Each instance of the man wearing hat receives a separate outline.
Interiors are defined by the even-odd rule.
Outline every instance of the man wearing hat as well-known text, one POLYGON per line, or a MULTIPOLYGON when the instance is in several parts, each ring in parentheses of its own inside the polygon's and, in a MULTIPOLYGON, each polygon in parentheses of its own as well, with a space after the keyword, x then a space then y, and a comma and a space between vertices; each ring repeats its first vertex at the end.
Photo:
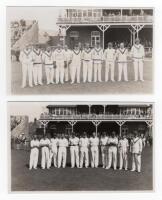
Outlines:
POLYGON ((108 150, 108 158, 109 156, 108 165, 106 168, 107 169, 109 169, 111 166, 113 162, 113 167, 115 171, 117 167, 117 152, 118 138, 116 137, 116 133, 113 131, 111 135, 108 139, 108 147, 109 145, 108 150))
POLYGON ((134 68, 134 73, 135 79, 133 80, 138 81, 138 75, 139 73, 139 77, 140 81, 144 81, 143 76, 143 68, 144 58, 145 54, 144 47, 141 43, 140 45, 140 41, 139 38, 136 38, 135 43, 132 47, 131 50, 131 55, 133 60, 134 68))
POLYGON ((19 59, 22 65, 22 86, 21 86, 22 88, 26 87, 27 78, 27 74, 28 76, 29 87, 33 87, 32 79, 33 69, 33 55, 31 45, 27 44, 26 46, 20 53, 19 59))
POLYGON ((70 69, 72 58, 72 52, 69 48, 68 50, 68 46, 66 44, 64 47, 65 60, 67 64, 67 66, 66 66, 64 71, 65 75, 64 73, 65 79, 66 82, 69 81, 69 77, 70 69))
POLYGON ((97 137, 95 132, 94 131, 91 138, 90 136, 89 143, 90 141, 91 151, 91 156, 92 154, 91 161, 91 167, 93 168, 95 168, 93 167, 98 168, 99 160, 99 148, 98 150, 99 142, 99 138, 97 137))
POLYGON ((101 151, 102 159, 102 167, 105 168, 108 164, 108 137, 106 136, 106 132, 105 132, 103 133, 102 134, 100 140, 101 151))
POLYGON ((84 132, 82 137, 81 137, 79 142, 80 150, 80 168, 84 167, 83 166, 83 163, 85 159, 85 167, 88 168, 89 164, 89 154, 88 150, 89 144, 89 140, 87 136, 86 132, 84 132))
POLYGON ((123 41, 121 44, 120 42, 120 47, 121 48, 117 49, 116 57, 117 55, 118 67, 118 81, 121 81, 122 77, 122 73, 124 73, 124 81, 128 81, 127 67, 127 63, 128 51, 125 47, 123 41))
POLYGON ((38 83, 40 85, 42 85, 42 52, 39 47, 39 44, 35 44, 33 47, 33 73, 34 83, 37 87, 38 83))
POLYGON ((134 133, 134 136, 131 141, 130 147, 130 151, 132 154, 132 170, 130 171, 133 171, 138 170, 136 171, 140 173, 141 171, 141 156, 143 147, 142 145, 142 141, 141 137, 138 136, 138 132, 136 130, 134 133))
POLYGON ((49 163, 50 167, 52 164, 52 160, 53 158, 53 163, 54 167, 57 167, 57 163, 58 149, 58 140, 60 139, 58 139, 56 134, 54 134, 52 138, 50 140, 50 165, 49 163))
POLYGON ((64 82, 64 78, 65 68, 67 67, 67 63, 66 59, 65 52, 62 48, 60 44, 58 44, 56 49, 53 54, 54 61, 54 65, 56 68, 56 83, 58 84, 60 80, 61 84, 65 83, 64 82))
POLYGON ((92 82, 92 72, 93 68, 92 63, 92 51, 91 51, 89 43, 86 43, 85 46, 84 50, 82 52, 83 70, 83 82, 85 83, 87 80, 87 75, 88 77, 88 82, 92 82))
POLYGON ((33 167, 33 169, 37 169, 38 160, 39 152, 39 144, 40 146, 39 140, 38 140, 36 135, 34 135, 32 140, 30 142, 30 149, 31 147, 30 154, 29 169, 30 171, 33 167))
POLYGON ((92 51, 92 58, 94 70, 94 81, 95 83, 98 79, 99 82, 102 82, 101 77, 101 72, 103 60, 103 49, 101 49, 100 44, 101 43, 97 43, 95 46, 95 47, 92 51))
POLYGON ((71 168, 74 168, 76 164, 77 168, 79 168, 79 139, 80 138, 76 137, 75 133, 72 133, 70 138, 69 141, 70 148, 71 162, 71 168))
POLYGON ((58 141, 58 148, 59 146, 58 153, 58 168, 60 168, 62 166, 64 169, 66 166, 67 153, 68 141, 67 139, 66 139, 64 134, 62 134, 60 139, 58 141))
POLYGON ((52 52, 51 47, 48 46, 42 56, 42 58, 45 68, 46 77, 47 85, 52 84, 54 84, 54 69, 53 60, 53 56, 52 52))
POLYGON ((71 83, 72 85, 75 81, 76 78, 77 83, 80 83, 80 78, 81 62, 81 51, 78 45, 76 44, 73 51, 72 52, 72 61, 70 69, 71 79, 71 83))
POLYGON ((111 76, 111 81, 115 82, 114 81, 114 70, 116 55, 114 47, 113 49, 113 45, 110 41, 108 44, 108 48, 106 49, 104 53, 105 67, 105 82, 107 82, 109 78, 109 71, 111 71, 111 75, 110 78, 111 76))

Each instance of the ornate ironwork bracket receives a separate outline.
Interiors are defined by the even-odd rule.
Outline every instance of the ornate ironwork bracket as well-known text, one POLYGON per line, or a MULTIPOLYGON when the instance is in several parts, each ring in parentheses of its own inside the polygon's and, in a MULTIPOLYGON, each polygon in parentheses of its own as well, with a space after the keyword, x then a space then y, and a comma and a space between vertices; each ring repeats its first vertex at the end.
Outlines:
POLYGON ((145 121, 148 126, 151 127, 153 126, 153 121, 152 120, 148 120, 146 121, 145 121))
POLYGON ((121 126, 127 121, 121 120, 117 120, 119 121, 114 121, 120 126, 121 126))
POLYGON ((92 123, 96 126, 97 126, 102 122, 98 120, 97 120, 93 120, 92 123))
POLYGON ((104 32, 111 26, 109 25, 97 25, 98 28, 103 32, 104 32))

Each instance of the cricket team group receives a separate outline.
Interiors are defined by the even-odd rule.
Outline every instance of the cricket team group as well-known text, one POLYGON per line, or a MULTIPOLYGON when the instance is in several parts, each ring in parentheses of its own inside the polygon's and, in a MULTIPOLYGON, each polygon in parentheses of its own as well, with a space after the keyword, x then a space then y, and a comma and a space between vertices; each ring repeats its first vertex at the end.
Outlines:
POLYGON ((37 169, 39 154, 41 161, 41 169, 50 169, 52 165, 56 168, 65 168, 67 163, 67 148, 70 147, 70 152, 71 168, 77 167, 78 168, 88 168, 90 163, 91 168, 99 168, 99 157, 101 154, 102 167, 109 170, 112 166, 115 171, 119 166, 119 170, 128 170, 128 154, 131 154, 131 164, 132 166, 131 171, 141 172, 141 157, 142 151, 145 146, 145 137, 143 137, 136 131, 134 131, 134 135, 129 142, 128 138, 123 133, 123 137, 118 137, 114 131, 108 136, 106 132, 103 132, 100 137, 96 136, 96 132, 93 132, 91 137, 88 137, 85 131, 79 138, 76 133, 72 133, 68 139, 64 134, 55 134, 49 138, 46 134, 39 140, 35 134, 30 142, 31 149, 30 154, 29 169, 37 169), (117 158, 119 155, 119 159, 117 158))
POLYGON ((29 87, 46 84, 63 84, 66 82, 70 82, 71 84, 83 82, 99 82, 111 80, 113 83, 115 80, 114 74, 116 65, 118 70, 118 77, 116 81, 126 81, 130 80, 128 77, 127 67, 129 62, 132 62, 134 67, 134 81, 144 81, 143 74, 143 68, 145 53, 144 46, 140 43, 140 39, 138 37, 132 47, 130 53, 122 41, 118 49, 113 49, 113 44, 109 41, 107 48, 104 50, 101 48, 100 43, 97 43, 94 48, 90 48, 89 42, 85 44, 84 48, 82 48, 77 44, 75 45, 73 50, 70 50, 66 44, 63 48, 59 43, 54 51, 49 45, 44 51, 39 46, 39 44, 31 45, 27 45, 20 53, 19 59, 22 65, 22 88, 26 87, 28 81, 29 87), (46 82, 47 83, 43 83, 43 74, 45 70, 46 82), (102 72, 104 69, 104 80, 102 80, 102 72))

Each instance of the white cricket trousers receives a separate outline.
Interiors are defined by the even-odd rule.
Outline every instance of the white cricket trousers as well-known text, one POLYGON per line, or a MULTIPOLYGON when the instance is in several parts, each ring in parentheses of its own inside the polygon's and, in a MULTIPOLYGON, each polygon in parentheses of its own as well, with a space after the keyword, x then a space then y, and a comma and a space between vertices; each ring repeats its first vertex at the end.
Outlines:
POLYGON ((105 68, 105 81, 107 82, 109 79, 109 71, 111 71, 111 81, 114 81, 114 61, 106 61, 105 68))
POLYGON ((67 62, 67 66, 68 67, 64 68, 64 75, 65 81, 68 81, 69 80, 69 76, 70 64, 69 66, 67 62))
POLYGON ((102 163, 103 167, 106 167, 108 164, 108 151, 107 146, 101 146, 101 151, 102 159, 102 163))
POLYGON ((74 83, 75 81, 75 77, 77 79, 77 83, 80 83, 80 77, 81 63, 79 62, 77 63, 72 63, 71 66, 71 82, 74 83))
POLYGON ((45 69, 46 75, 47 84, 54 83, 54 79, 53 81, 54 77, 54 70, 53 65, 45 65, 45 69))
POLYGON ((138 79, 138 75, 139 73, 139 77, 142 82, 143 80, 143 60, 141 59, 134 59, 134 63, 133 61, 134 65, 134 71, 135 81, 139 80, 138 79))
POLYGON ((83 82, 86 82, 87 80, 87 75, 88 77, 88 82, 92 82, 92 72, 93 70, 92 61, 87 61, 83 60, 83 82))
POLYGON ((122 62, 124 63, 118 63, 118 81, 121 81, 122 75, 122 71, 124 74, 124 80, 127 81, 128 81, 127 68, 127 63, 122 62))
POLYGON ((141 172, 141 155, 140 155, 136 153, 132 153, 132 170, 136 170, 136 168, 138 172, 141 172))
POLYGON ((93 67, 94 65, 94 81, 95 83, 98 79, 99 82, 103 81, 101 79, 101 75, 102 63, 94 63, 93 67))
POLYGON ((38 160, 39 153, 39 149, 37 148, 32 148, 30 153, 30 157, 29 168, 30 169, 34 168, 35 170, 37 168, 38 160))
POLYGON ((33 64, 32 63, 28 64, 26 64, 22 63, 22 87, 25 87, 26 86, 27 78, 27 74, 28 76, 29 86, 32 87, 33 85, 32 81, 33 69, 33 64))
POLYGON ((59 81, 63 84, 64 82, 64 69, 65 71, 64 65, 64 61, 60 60, 61 61, 56 61, 56 82, 58 85, 59 81))
POLYGON ((33 73, 34 83, 35 85, 42 84, 42 64, 34 64, 33 67, 33 73))
POLYGON ((83 165, 84 159, 85 161, 85 167, 87 168, 89 165, 89 161, 88 148, 86 147, 81 147, 80 150, 80 166, 82 169, 83 165))
POLYGON ((112 160, 113 162, 113 167, 116 171, 117 163, 117 147, 113 146, 111 146, 110 148, 109 146, 108 153, 109 160, 108 163, 108 168, 110 168, 112 164, 112 160))
POLYGON ((92 146, 91 149, 91 156, 92 154, 91 162, 91 166, 92 168, 96 167, 97 169, 99 162, 99 153, 98 146, 92 146))
POLYGON ((128 161, 127 152, 124 150, 119 150, 119 161, 120 165, 119 163, 119 169, 122 169, 124 165, 124 169, 127 170, 128 166, 128 161))
POLYGON ((58 168, 60 168, 62 166, 64 169, 66 166, 66 161, 67 155, 67 151, 66 147, 59 147, 58 154, 58 168))
POLYGON ((79 147, 77 146, 71 146, 70 148, 71 162, 71 166, 72 168, 75 167, 75 163, 76 165, 79 169, 79 147))
POLYGON ((53 163, 54 167, 57 167, 57 155, 58 151, 56 146, 54 149, 53 147, 50 151, 50 166, 52 165, 52 161, 53 159, 53 163))
POLYGON ((47 167, 48 170, 50 166, 49 167, 50 162, 49 153, 49 148, 45 146, 46 147, 42 147, 41 151, 42 149, 41 153, 42 152, 41 166, 43 170, 44 169, 47 167))

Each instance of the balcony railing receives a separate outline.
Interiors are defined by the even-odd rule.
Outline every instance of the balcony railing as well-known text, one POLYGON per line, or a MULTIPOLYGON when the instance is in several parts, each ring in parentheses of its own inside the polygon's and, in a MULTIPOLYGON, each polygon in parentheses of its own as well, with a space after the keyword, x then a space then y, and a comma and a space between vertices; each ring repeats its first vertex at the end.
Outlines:
POLYGON ((142 23, 152 23, 153 21, 153 16, 149 15, 139 16, 125 16, 127 15, 122 16, 114 15, 115 16, 111 16, 93 17, 59 17, 57 23, 58 24, 88 24, 105 23, 120 23, 124 22, 127 23, 131 22, 142 23))
POLYGON ((145 120, 152 119, 152 115, 149 114, 145 115, 132 115, 116 114, 86 114, 82 114, 66 115, 57 115, 47 114, 43 114, 40 116, 40 120, 145 120))

